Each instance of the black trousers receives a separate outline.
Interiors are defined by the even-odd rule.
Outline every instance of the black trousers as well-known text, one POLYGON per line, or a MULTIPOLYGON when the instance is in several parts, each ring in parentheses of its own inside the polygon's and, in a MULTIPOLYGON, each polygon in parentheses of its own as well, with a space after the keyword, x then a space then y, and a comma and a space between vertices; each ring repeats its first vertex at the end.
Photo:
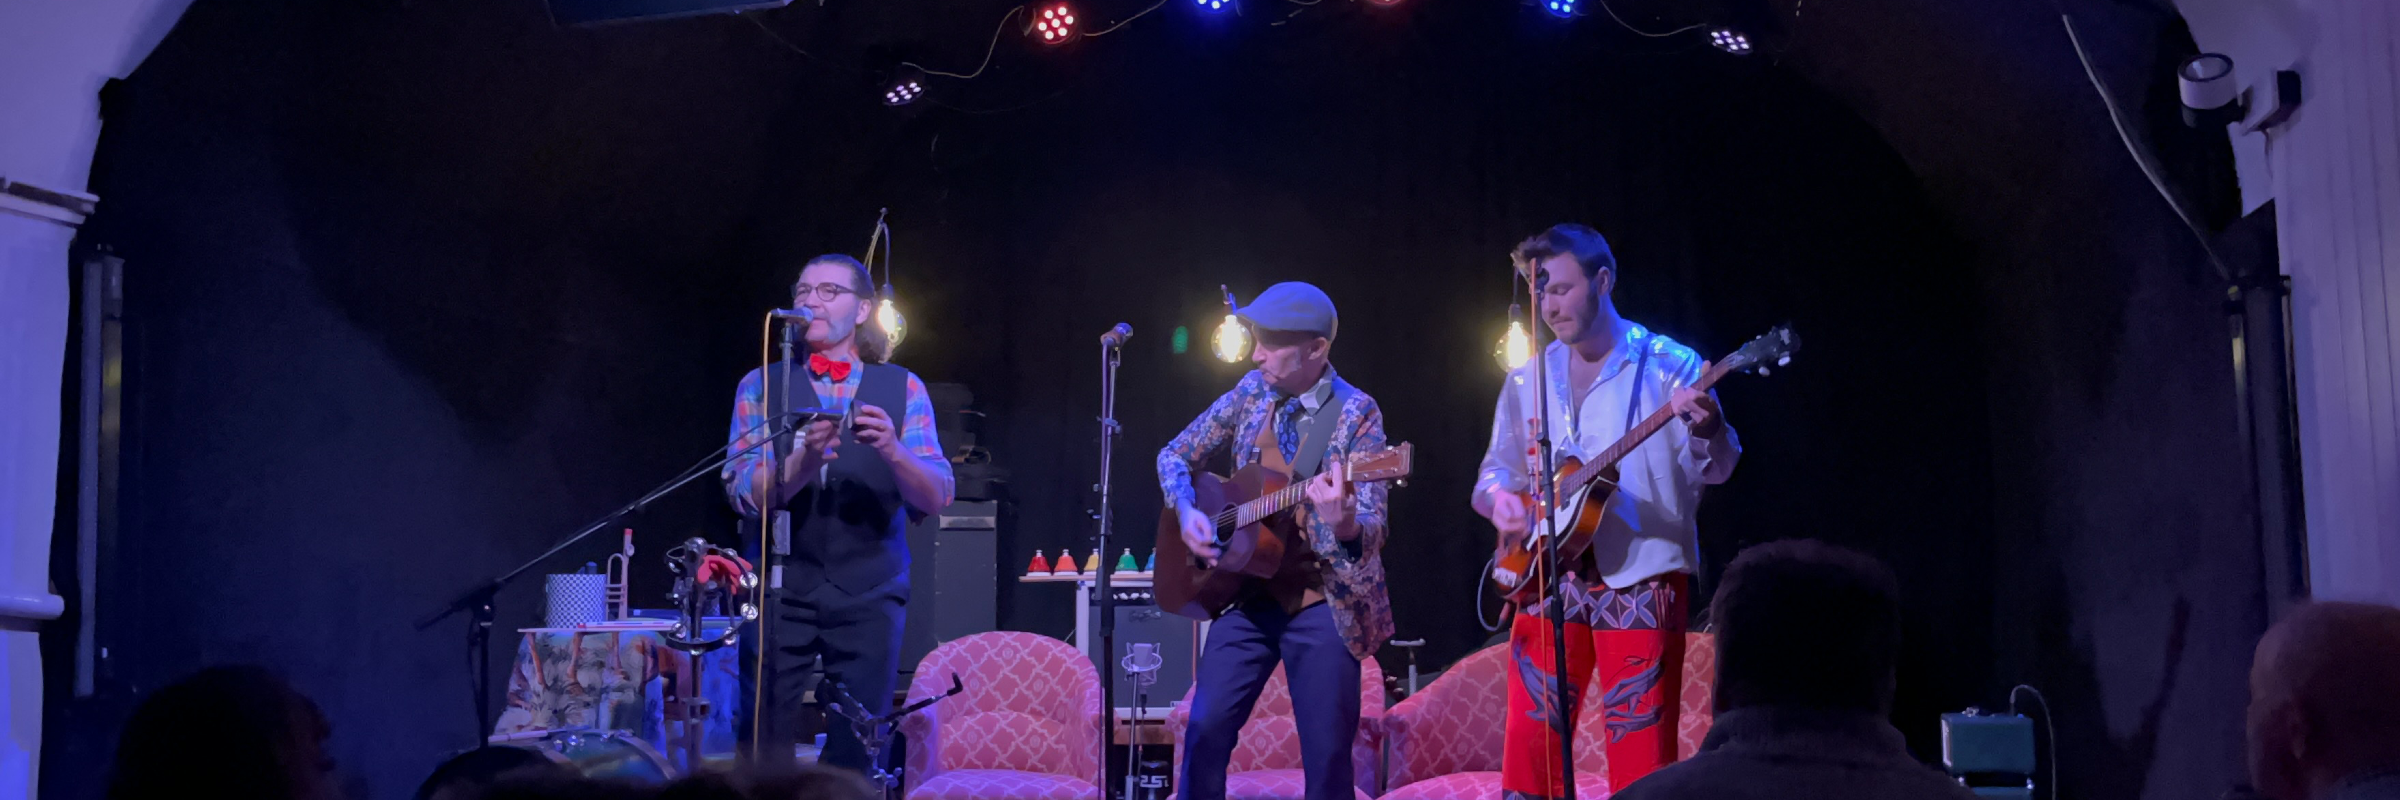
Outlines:
MULTIPOLYGON (((826 581, 806 590, 786 590, 774 610, 761 619, 775 626, 775 650, 770 656, 774 678, 763 693, 764 718, 757 727, 763 762, 782 765, 792 761, 803 696, 814 687, 819 707, 827 705, 839 684, 877 717, 890 712, 909 590, 909 579, 905 572, 866 592, 853 595, 826 581), (822 659, 821 681, 815 664, 822 659)), ((848 720, 827 708, 826 744, 819 763, 872 775, 873 765, 848 720)), ((754 636, 744 640, 744 708, 759 694, 754 636)), ((746 735, 753 729, 746 717, 741 728, 746 735)))

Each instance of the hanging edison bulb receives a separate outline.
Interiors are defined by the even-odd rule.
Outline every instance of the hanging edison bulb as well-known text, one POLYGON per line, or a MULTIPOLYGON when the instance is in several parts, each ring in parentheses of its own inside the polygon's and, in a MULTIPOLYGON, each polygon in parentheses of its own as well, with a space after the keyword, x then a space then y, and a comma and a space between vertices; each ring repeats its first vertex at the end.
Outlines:
POLYGON ((1513 370, 1524 365, 1531 357, 1532 343, 1528 332, 1520 321, 1512 319, 1507 329, 1496 345, 1493 356, 1504 370, 1513 370))
POLYGON ((1249 333, 1237 316, 1228 313, 1214 332, 1212 343, 1214 352, 1217 357, 1229 363, 1239 362, 1248 357, 1250 348, 1249 333))
POLYGON ((906 320, 896 307, 892 298, 892 287, 887 283, 883 288, 882 298, 874 315, 874 321, 880 330, 885 334, 892 349, 896 349, 906 334, 906 320))

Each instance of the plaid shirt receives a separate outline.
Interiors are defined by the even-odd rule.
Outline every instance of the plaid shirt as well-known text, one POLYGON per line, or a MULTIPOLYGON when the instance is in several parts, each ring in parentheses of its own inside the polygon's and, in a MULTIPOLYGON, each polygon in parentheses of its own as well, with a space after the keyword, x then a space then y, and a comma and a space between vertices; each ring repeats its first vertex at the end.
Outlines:
MULTIPOLYGON (((1388 483, 1354 484, 1354 517, 1358 531, 1355 541, 1340 541, 1332 524, 1316 516, 1305 500, 1298 509, 1308 544, 1324 566, 1324 591, 1338 626, 1354 656, 1367 659, 1393 632, 1384 568, 1379 558, 1387 537, 1386 515, 1388 483)), ((1224 394, 1158 453, 1156 468, 1168 507, 1192 502, 1191 469, 1220 448, 1232 446, 1236 470, 1252 462, 1252 444, 1271 423, 1273 411, 1284 397, 1270 387, 1260 373, 1252 370, 1233 390, 1224 394)), ((1387 447, 1380 409, 1366 392, 1353 390, 1338 411, 1341 416, 1321 462, 1327 464, 1387 447)), ((1324 382, 1341 383, 1329 367, 1324 382)))
MULTIPOLYGON (((906 407, 895 421, 900 430, 899 441, 902 448, 922 462, 942 483, 942 505, 946 507, 956 494, 952 468, 939 443, 929 391, 915 374, 909 373, 906 382, 906 407)), ((755 518, 773 486, 772 447, 763 446, 730 460, 720 474, 728 496, 740 514, 755 518)), ((765 389, 760 371, 753 369, 739 382, 729 435, 731 450, 739 451, 765 439, 769 430, 760 426, 766 417, 765 389)), ((846 407, 855 396, 865 370, 856 364, 845 380, 837 383, 812 374, 810 385, 828 408, 846 407)), ((929 514, 941 509, 918 509, 929 514)))

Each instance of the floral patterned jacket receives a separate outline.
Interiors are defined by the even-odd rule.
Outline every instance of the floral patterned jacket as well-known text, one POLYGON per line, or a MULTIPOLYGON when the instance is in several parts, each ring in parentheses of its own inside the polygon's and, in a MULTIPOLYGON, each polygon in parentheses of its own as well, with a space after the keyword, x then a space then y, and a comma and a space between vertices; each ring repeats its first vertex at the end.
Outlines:
MULTIPOLYGON (((1317 517, 1305 502, 1298 509, 1307 543, 1320 559, 1324 578, 1323 593, 1352 655, 1364 661, 1394 632, 1381 553, 1386 540, 1387 483, 1359 483, 1354 490, 1356 538, 1340 541, 1333 525, 1317 517)), ((1157 454, 1157 468, 1165 501, 1170 508, 1192 501, 1191 470, 1221 448, 1231 446, 1236 470, 1252 462, 1253 448, 1280 402, 1293 401, 1272 389, 1258 371, 1252 371, 1194 420, 1157 454)), ((1329 367, 1325 380, 1334 384, 1333 398, 1341 398, 1340 417, 1321 463, 1331 465, 1356 453, 1373 452, 1387 447, 1382 416, 1374 399, 1341 380, 1329 367)))

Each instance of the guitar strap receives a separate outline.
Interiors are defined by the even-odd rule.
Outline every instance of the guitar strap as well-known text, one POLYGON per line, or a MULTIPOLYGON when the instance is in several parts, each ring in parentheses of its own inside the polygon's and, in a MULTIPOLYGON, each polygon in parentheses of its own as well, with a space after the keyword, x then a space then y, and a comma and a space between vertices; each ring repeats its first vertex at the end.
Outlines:
POLYGON ((1346 383, 1336 380, 1333 385, 1334 390, 1327 399, 1304 424, 1303 435, 1292 464, 1292 474, 1296 480, 1312 477, 1318 473, 1347 401, 1352 390, 1346 383))
POLYGON ((1620 435, 1631 431, 1641 417, 1641 408, 1642 388, 1646 382, 1646 367, 1650 352, 1647 342, 1643 342, 1633 377, 1634 381, 1631 395, 1627 407, 1626 421, 1620 435))

